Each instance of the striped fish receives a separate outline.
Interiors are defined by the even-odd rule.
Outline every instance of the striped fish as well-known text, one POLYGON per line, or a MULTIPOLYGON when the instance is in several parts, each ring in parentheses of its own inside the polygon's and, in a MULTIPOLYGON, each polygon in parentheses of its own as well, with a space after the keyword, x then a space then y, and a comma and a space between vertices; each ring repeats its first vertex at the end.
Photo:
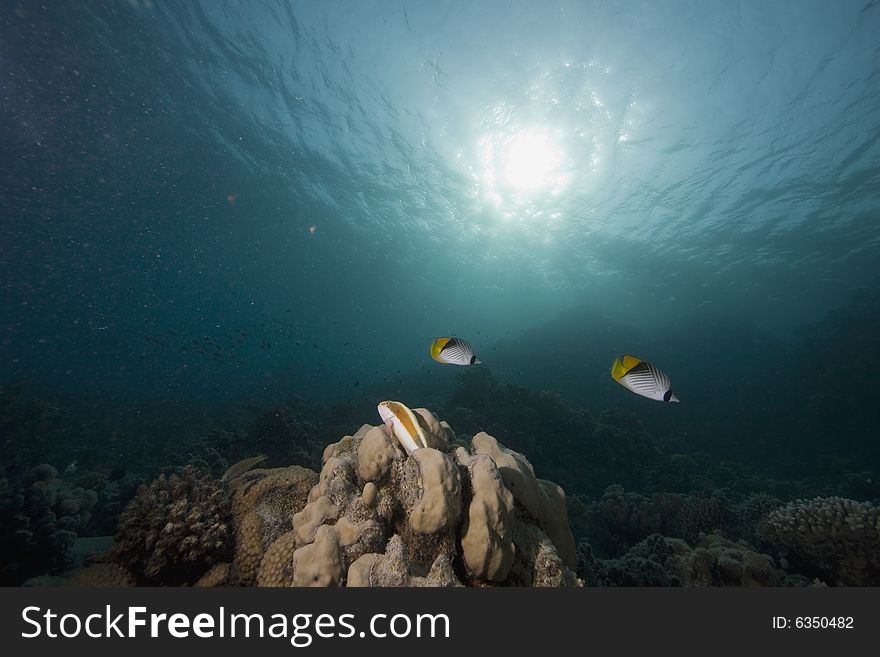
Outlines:
POLYGON ((414 413, 406 406, 400 402, 394 401, 383 401, 377 406, 379 414, 389 431, 399 442, 405 450, 409 454, 422 447, 427 447, 427 441, 414 413))
POLYGON ((467 341, 454 337, 442 337, 434 339, 431 344, 430 351, 432 358, 440 363, 466 366, 482 363, 476 357, 471 346, 467 341))
POLYGON ((615 359, 611 371, 613 379, 634 393, 653 400, 668 402, 680 402, 671 389, 671 382, 668 376, 652 364, 629 355, 625 355, 621 358, 615 359))

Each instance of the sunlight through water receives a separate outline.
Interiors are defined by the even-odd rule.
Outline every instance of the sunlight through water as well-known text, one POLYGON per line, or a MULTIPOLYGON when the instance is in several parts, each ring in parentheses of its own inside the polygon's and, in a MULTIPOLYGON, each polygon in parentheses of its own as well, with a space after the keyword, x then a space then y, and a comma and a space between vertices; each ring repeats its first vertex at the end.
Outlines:
POLYGON ((541 199, 547 196, 556 196, 562 192, 570 180, 570 175, 567 171, 566 158, 557 138, 549 129, 540 126, 511 129, 505 126, 479 140, 478 146, 479 162, 478 182, 482 196, 508 217, 524 218, 534 216, 543 210, 541 199))
POLYGON ((505 146, 501 160, 503 183, 514 189, 527 192, 543 189, 556 182, 562 153, 544 131, 539 128, 517 132, 505 146))

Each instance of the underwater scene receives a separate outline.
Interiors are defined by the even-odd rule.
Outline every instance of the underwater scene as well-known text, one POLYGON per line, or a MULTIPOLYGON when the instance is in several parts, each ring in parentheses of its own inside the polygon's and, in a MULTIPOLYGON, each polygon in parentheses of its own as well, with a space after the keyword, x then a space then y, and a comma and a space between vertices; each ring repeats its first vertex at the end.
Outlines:
POLYGON ((0 5, 0 265, 3 309, 0 329, 0 585, 17 586, 880 586, 880 1, 626 0, 482 1, 320 0, 9 2, 0 5))

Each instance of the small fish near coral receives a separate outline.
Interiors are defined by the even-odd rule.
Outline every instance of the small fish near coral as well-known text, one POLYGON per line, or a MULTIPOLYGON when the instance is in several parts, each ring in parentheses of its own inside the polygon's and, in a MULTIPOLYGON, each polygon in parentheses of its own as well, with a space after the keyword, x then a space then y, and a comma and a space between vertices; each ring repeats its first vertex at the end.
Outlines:
POLYGON ((462 339, 454 337, 441 337, 433 340, 430 347, 431 357, 436 361, 443 364, 451 364, 463 366, 481 364, 481 360, 477 359, 471 346, 468 342, 462 339))
POLYGON ((658 401, 671 402, 680 402, 671 388, 671 381, 667 375, 652 364, 630 355, 625 355, 621 358, 615 359, 611 369, 611 374, 613 379, 629 390, 641 396, 658 401))
POLYGON ((220 480, 223 483, 230 481, 247 472, 268 459, 267 455, 259 455, 240 460, 232 465, 225 471, 220 480))
POLYGON ((408 454, 412 454, 415 450, 427 446, 427 440, 421 427, 413 411, 399 401, 382 401, 378 406, 378 412, 390 434, 395 437, 408 454))

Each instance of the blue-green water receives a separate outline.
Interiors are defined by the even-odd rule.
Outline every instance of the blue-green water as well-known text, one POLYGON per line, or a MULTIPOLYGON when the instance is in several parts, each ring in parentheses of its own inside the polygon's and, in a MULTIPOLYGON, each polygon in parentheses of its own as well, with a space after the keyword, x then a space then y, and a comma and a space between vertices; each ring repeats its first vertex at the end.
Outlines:
POLYGON ((438 335, 467 337, 494 380, 533 390, 557 390, 570 405, 591 411, 620 408, 681 451, 783 468, 821 467, 829 455, 877 472, 876 420, 880 263, 880 2, 810 2, 167 2, 135 0, 108 3, 6 2, 0 10, 0 270, 4 308, 0 330, 0 383, 57 408, 72 435, 88 434, 101 447, 115 422, 145 439, 232 424, 250 409, 297 399, 350 409, 338 423, 378 423, 374 402, 394 397, 416 406, 446 403, 462 370, 430 361, 427 344, 438 335), (650 359, 670 375, 682 404, 666 406, 632 395, 611 380, 608 366, 622 352, 650 359))

